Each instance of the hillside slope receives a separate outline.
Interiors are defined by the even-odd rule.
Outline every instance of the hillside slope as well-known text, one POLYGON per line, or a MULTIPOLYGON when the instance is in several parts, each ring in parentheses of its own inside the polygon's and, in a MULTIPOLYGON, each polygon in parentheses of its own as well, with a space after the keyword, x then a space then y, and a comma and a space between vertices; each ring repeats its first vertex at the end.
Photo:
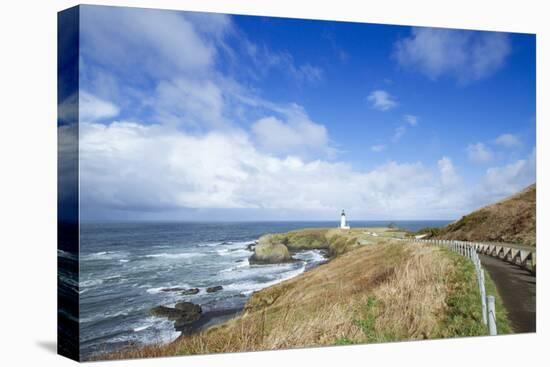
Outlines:
POLYGON ((459 220, 445 227, 438 233, 437 238, 470 241, 482 241, 501 242, 535 246, 536 244, 536 184, 533 184, 522 191, 494 204, 489 205, 463 217, 459 220))

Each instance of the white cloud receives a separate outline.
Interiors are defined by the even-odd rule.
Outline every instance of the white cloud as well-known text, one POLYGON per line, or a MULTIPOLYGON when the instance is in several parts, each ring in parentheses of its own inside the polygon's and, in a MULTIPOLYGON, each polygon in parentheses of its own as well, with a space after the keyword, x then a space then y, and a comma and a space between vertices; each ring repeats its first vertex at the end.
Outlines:
POLYGON ((461 181, 456 171, 451 159, 445 156, 438 161, 438 167, 440 172, 441 180, 443 187, 447 188, 449 187, 453 187, 461 181))
POLYGON ((308 63, 302 65, 297 69, 295 71, 297 78, 311 82, 317 82, 322 80, 324 72, 320 67, 314 66, 308 63))
POLYGON ((397 102, 394 97, 390 95, 387 91, 381 90, 374 90, 368 95, 367 99, 371 104, 373 108, 383 111, 386 111, 393 108, 397 106, 397 102))
POLYGON ((82 14, 82 56, 80 61, 83 81, 98 98, 110 100, 140 119, 147 113, 148 120, 202 130, 225 127, 237 121, 249 124, 263 115, 270 115, 271 110, 281 108, 258 97, 259 91, 232 78, 234 71, 221 73, 217 68, 217 60, 223 56, 228 56, 229 67, 240 69, 257 69, 253 72, 266 72, 272 68, 278 68, 288 74, 299 83, 322 81, 324 70, 309 63, 297 64, 292 55, 286 51, 278 52, 253 44, 234 25, 230 16, 215 14, 127 8, 85 7, 82 14), (256 64, 256 68, 242 68, 242 63, 235 52, 240 47, 245 47, 256 64), (237 44, 230 47, 227 40, 230 36, 237 44), (237 64, 231 66, 231 59, 237 64))
POLYGON ((311 157, 321 155, 331 155, 336 152, 329 144, 328 134, 326 128, 322 125, 311 121, 301 106, 294 105, 288 108, 278 109, 285 121, 273 116, 264 117, 255 122, 252 126, 252 130, 255 140, 263 151, 279 155, 297 155, 301 157, 311 157))
POLYGON ((388 213, 395 209, 408 210, 407 203, 416 200, 418 186, 429 184, 431 175, 420 163, 402 164, 391 162, 364 173, 354 171, 348 164, 318 160, 307 161, 296 157, 277 158, 257 150, 243 131, 228 131, 224 133, 212 133, 196 136, 160 125, 147 126, 129 122, 115 122, 108 125, 91 123, 81 125, 81 167, 82 199, 85 207, 96 205, 112 209, 150 211, 176 208, 262 208, 335 210, 342 207, 388 213))
POLYGON ((505 166, 490 168, 480 185, 465 185, 449 157, 442 157, 434 170, 418 162, 406 163, 390 162, 366 171, 357 170, 343 162, 330 162, 323 160, 307 160, 294 156, 276 157, 258 150, 248 135, 241 130, 228 130, 196 135, 163 125, 146 125, 130 122, 114 122, 108 125, 97 123, 82 123, 80 134, 80 163, 82 207, 86 213, 98 208, 112 212, 167 213, 166 219, 171 217, 171 210, 194 208, 214 210, 222 209, 306 211, 309 218, 330 215, 344 207, 354 213, 355 218, 452 218, 514 192, 534 181, 535 164, 534 151, 529 158, 505 166))
POLYGON ((168 77, 175 72, 184 72, 201 73, 211 68, 217 55, 216 44, 223 34, 231 30, 232 25, 228 16, 213 15, 208 17, 210 24, 216 24, 210 27, 194 25, 192 19, 182 12, 122 7, 102 7, 84 6, 81 12, 81 22, 85 28, 81 35, 82 52, 87 59, 91 59, 103 66, 123 74, 137 70, 142 72, 142 79, 153 76, 168 77))
POLYGON ((175 124, 181 124, 196 127, 205 126, 210 128, 219 127, 225 124, 226 120, 223 113, 224 106, 223 93, 221 87, 216 83, 209 79, 196 79, 185 77, 180 77, 176 79, 168 81, 161 81, 157 86, 153 104, 157 113, 157 117, 159 122, 175 124))
MULTIPOLYGON (((297 63, 294 57, 288 51, 275 51, 265 45, 259 45, 251 41, 241 33, 239 37, 247 56, 249 56, 256 70, 247 69, 248 72, 257 77, 261 76, 265 77, 270 71, 275 70, 291 76, 294 80, 300 84, 305 82, 312 83, 320 82, 324 76, 324 71, 321 67, 313 65, 307 62, 302 64, 297 63)), ((235 61, 240 65, 240 59, 235 61)))
POLYGON ((399 141, 405 134, 407 130, 406 126, 398 126, 395 130, 391 140, 395 143, 399 141))
POLYGON ((518 160, 512 163, 499 167, 493 167, 488 169, 483 181, 483 186, 485 190, 492 194, 494 200, 515 193, 536 181, 536 153, 534 148, 531 153, 527 158, 518 160))
POLYGON ((379 145, 375 145, 371 146, 371 151, 376 153, 384 151, 387 148, 385 144, 377 144, 379 145))
POLYGON ((418 117, 414 115, 407 114, 403 116, 405 120, 410 126, 417 126, 418 122, 418 117))
POLYGON ((520 146, 521 146, 521 142, 519 138, 515 135, 507 133, 508 134, 503 134, 496 138, 495 140, 495 144, 508 148, 514 148, 520 146))
POLYGON ((476 163, 485 163, 489 162, 493 160, 494 156, 491 150, 482 143, 480 142, 474 144, 470 144, 466 149, 470 160, 476 163))
POLYGON ((433 80, 446 75, 454 77, 461 83, 467 83, 488 77, 497 71, 503 66, 511 48, 510 41, 507 35, 503 33, 470 31, 432 28, 413 28, 410 36, 398 41, 395 46, 394 54, 399 64, 405 67, 417 70, 433 80))
POLYGON ((112 103, 101 99, 85 91, 81 90, 79 93, 79 117, 81 121, 92 122, 115 117, 119 114, 119 108, 112 103))

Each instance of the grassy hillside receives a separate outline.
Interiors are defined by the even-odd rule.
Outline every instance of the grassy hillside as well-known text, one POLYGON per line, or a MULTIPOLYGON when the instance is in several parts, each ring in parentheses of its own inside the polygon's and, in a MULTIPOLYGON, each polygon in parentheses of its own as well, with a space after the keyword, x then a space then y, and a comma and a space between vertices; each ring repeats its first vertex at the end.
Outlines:
MULTIPOLYGON (((175 355, 249 351, 331 345, 426 339, 459 336, 486 335, 486 330, 481 324, 480 303, 474 268, 467 259, 435 246, 412 244, 377 238, 377 242, 369 245, 357 245, 329 262, 299 276, 253 294, 240 317, 194 335, 183 337, 168 345, 151 346, 112 354, 106 358, 136 358, 175 355)), ((502 305, 498 300, 499 334, 510 331, 502 305)), ((307 233, 320 241, 327 238, 327 233, 312 232, 307 233)))
POLYGON ((437 238, 471 241, 489 241, 511 243, 536 246, 536 185, 533 184, 521 192, 494 204, 485 207, 463 217, 459 220, 441 229, 437 235, 437 238))

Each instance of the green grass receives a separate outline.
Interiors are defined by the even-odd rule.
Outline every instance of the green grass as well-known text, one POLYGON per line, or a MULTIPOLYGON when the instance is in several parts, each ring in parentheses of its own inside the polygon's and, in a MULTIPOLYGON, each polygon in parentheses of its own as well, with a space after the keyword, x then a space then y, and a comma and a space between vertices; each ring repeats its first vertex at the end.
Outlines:
POLYGON ((363 338, 360 339, 360 343, 375 343, 392 342, 402 339, 396 335, 391 331, 384 329, 380 330, 376 326, 377 317, 384 311, 384 304, 378 300, 373 296, 369 296, 363 310, 362 317, 361 319, 355 320, 355 324, 360 328, 363 334, 363 338))
POLYGON ((375 328, 376 317, 378 313, 377 307, 378 303, 376 299, 372 296, 369 296, 366 303, 365 308, 365 318, 356 321, 357 326, 359 326, 367 339, 367 341, 375 341, 378 337, 375 328))
POLYGON ((346 337, 340 337, 342 338, 338 338, 335 343, 337 345, 351 345, 355 343, 350 339, 346 337))
POLYGON ((514 332, 510 322, 508 318, 508 314, 504 306, 501 298, 498 294, 496 286, 488 273, 489 272, 485 272, 485 282, 486 294, 495 296, 495 305, 497 320, 497 329, 498 335, 510 334, 514 332))
MULTIPOLYGON (((473 263, 467 258, 447 249, 441 248, 442 254, 450 260, 453 268, 452 273, 440 279, 448 287, 444 310, 438 326, 428 338, 445 338, 488 335, 488 330, 482 321, 481 301, 477 277, 473 263)), ((335 341, 336 345, 389 342, 406 339, 405 333, 387 328, 377 327, 376 323, 377 319, 385 309, 385 304, 373 296, 369 296, 360 313, 360 318, 354 320, 355 325, 361 330, 362 336, 358 338, 340 338, 335 341)), ((493 282, 488 273, 485 273, 486 294, 495 296, 495 304, 497 316, 497 329, 499 335, 513 333, 505 308, 493 282)))
MULTIPOLYGON (((482 322, 481 299, 474 265, 469 259, 447 249, 443 249, 454 263, 456 271, 447 280, 451 289, 450 294, 446 301, 447 305, 446 317, 444 319, 441 327, 442 337, 473 336, 484 335, 488 335, 487 327, 482 322)), ((488 273, 485 273, 485 285, 487 295, 495 295, 495 304, 497 316, 497 326, 498 334, 510 334, 512 330, 506 311, 499 296, 495 286, 488 273)))

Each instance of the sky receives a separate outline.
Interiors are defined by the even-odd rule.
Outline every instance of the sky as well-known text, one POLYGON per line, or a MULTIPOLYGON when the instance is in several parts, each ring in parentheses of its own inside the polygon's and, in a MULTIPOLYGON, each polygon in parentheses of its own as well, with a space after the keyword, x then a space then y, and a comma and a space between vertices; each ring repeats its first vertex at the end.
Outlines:
POLYGON ((385 25, 92 6, 80 6, 79 98, 79 152, 81 220, 336 220, 345 208, 349 220, 454 219, 516 192, 536 181, 535 35, 385 25))

